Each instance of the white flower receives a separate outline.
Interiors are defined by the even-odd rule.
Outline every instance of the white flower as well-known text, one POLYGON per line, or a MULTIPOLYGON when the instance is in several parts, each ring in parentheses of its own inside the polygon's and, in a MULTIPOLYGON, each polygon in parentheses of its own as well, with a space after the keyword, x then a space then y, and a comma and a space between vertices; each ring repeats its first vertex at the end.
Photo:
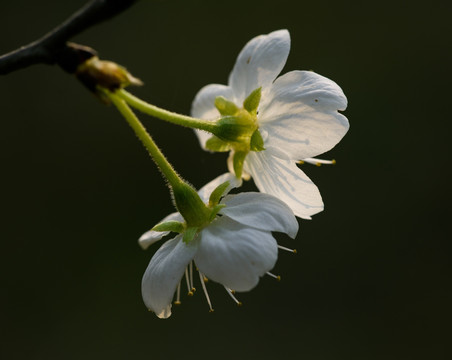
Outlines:
MULTIPOLYGON (((181 278, 186 274, 189 291, 193 285, 192 275, 193 261, 198 269, 202 280, 206 277, 225 286, 232 297, 232 290, 241 291, 248 291, 257 285, 259 278, 273 268, 277 259, 278 245, 272 235, 271 231, 284 232, 294 239, 298 230, 298 223, 290 208, 283 202, 270 195, 258 193, 242 193, 235 195, 226 195, 219 203, 226 206, 220 210, 216 218, 199 232, 193 240, 187 243, 182 241, 183 233, 164 243, 154 255, 142 279, 142 292, 144 303, 162 319, 171 316, 171 303, 177 289, 179 298, 181 278)), ((235 187, 239 181, 231 174, 227 173, 215 179, 200 190, 199 195, 204 202, 208 201, 211 192, 219 185, 228 181, 235 187)), ((145 233, 138 241, 144 249, 170 232, 157 232, 152 230, 145 233)), ((184 221, 179 213, 173 213, 161 221, 184 221)), ((205 292, 210 307, 210 301, 206 291, 205 292)), ((204 281, 200 282, 205 289, 204 281)))
MULTIPOLYGON (((248 42, 239 55, 229 78, 228 85, 210 84, 201 89, 195 97, 192 107, 192 113, 194 117, 210 120, 218 119, 220 114, 214 104, 216 98, 221 96, 230 101, 240 108, 247 97, 257 88, 262 87, 261 98, 258 109, 257 121, 264 144, 265 150, 249 152, 244 161, 243 170, 253 177, 256 185, 261 192, 272 194, 288 204, 297 216, 308 219, 313 215, 323 210, 323 202, 317 187, 313 183, 297 166, 296 162, 306 159, 310 162, 317 159, 310 159, 333 148, 345 134, 349 127, 348 120, 337 111, 346 109, 347 100, 340 87, 330 80, 311 71, 292 71, 276 78, 284 66, 290 50, 290 36, 288 30, 279 30, 266 35, 261 35, 248 42)), ((196 131, 201 144, 204 148, 211 134, 204 132, 196 131)))

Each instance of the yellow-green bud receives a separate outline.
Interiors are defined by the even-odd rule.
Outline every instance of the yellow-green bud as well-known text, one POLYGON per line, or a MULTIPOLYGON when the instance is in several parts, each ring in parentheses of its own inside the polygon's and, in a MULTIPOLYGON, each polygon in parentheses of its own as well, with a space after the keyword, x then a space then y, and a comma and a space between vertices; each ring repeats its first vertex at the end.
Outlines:
POLYGON ((97 56, 93 56, 78 66, 75 73, 78 79, 90 89, 95 92, 98 86, 105 88, 112 91, 132 85, 142 85, 142 81, 134 77, 123 67, 113 62, 100 60, 97 56))

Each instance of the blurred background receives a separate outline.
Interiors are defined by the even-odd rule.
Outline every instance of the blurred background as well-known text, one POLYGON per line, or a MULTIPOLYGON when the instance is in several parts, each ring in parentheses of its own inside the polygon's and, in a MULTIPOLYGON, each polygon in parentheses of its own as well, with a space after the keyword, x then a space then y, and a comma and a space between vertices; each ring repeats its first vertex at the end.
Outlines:
MULTIPOLYGON (((451 294, 449 240, 450 192, 450 104, 451 7, 448 1, 253 1, 210 2, 205 0, 141 1, 119 16, 85 32, 72 40, 95 48, 102 58, 119 62, 145 82, 145 87, 129 89, 135 94, 163 108, 187 114, 197 90, 209 83, 225 84, 239 52, 251 37, 285 27, 291 32, 292 48, 284 71, 311 69, 339 83, 350 101, 345 113, 352 127, 341 143, 321 158, 337 159, 337 166, 302 166, 321 190, 326 209, 309 221, 302 220, 297 240, 280 237, 280 244, 298 249, 298 255, 282 252, 273 272, 282 276, 281 283, 266 276, 252 292, 237 295, 244 305, 238 309, 219 284, 207 284, 215 310, 211 315, 200 287, 194 297, 182 296, 182 304, 167 321, 150 314, 142 303, 140 288, 142 275, 158 244, 143 252, 136 239, 173 209, 164 182, 144 149, 115 109, 102 104, 71 76, 56 67, 38 65, 0 77, 0 174, 2 246, 0 326, 3 334, 0 349, 1 359, 173 359, 181 357, 203 359, 302 359, 319 360, 358 359, 449 359, 451 294)), ((40 37, 86 3, 82 0, 3 1, 0 10, 0 53, 9 52, 40 37)), ((141 115, 142 120, 177 170, 198 188, 225 171, 225 155, 202 152, 192 131, 141 115)))

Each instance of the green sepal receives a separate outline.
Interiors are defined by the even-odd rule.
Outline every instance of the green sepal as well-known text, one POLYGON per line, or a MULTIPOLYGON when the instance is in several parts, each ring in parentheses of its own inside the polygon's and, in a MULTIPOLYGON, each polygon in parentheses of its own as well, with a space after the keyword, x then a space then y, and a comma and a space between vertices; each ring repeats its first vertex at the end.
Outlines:
POLYGON ((235 174, 237 178, 241 178, 243 167, 244 161, 248 153, 249 152, 242 151, 238 151, 234 153, 233 160, 233 167, 235 174))
POLYGON ((198 226, 202 226, 208 219, 210 215, 210 210, 204 203, 199 196, 195 189, 187 183, 183 182, 172 188, 173 191, 174 201, 177 208, 179 212, 183 217, 186 222, 188 227, 198 226))
POLYGON ((205 145, 206 148, 211 151, 216 152, 225 152, 230 150, 231 148, 229 144, 215 136, 212 136, 212 137, 208 139, 205 145))
POLYGON ((257 109, 259 105, 261 97, 261 93, 262 87, 259 87, 251 92, 251 93, 245 100, 243 104, 244 109, 246 109, 249 113, 254 115, 257 113, 257 109))
POLYGON ((185 228, 185 224, 178 221, 165 221, 167 222, 160 223, 155 226, 151 229, 152 231, 163 232, 168 231, 180 233, 184 232, 185 228))
POLYGON ((216 108, 217 108, 221 115, 233 115, 237 113, 238 109, 236 105, 222 96, 219 96, 215 98, 215 102, 214 103, 216 108))
POLYGON ((227 206, 224 204, 218 204, 212 208, 212 212, 210 217, 210 221, 213 221, 216 216, 221 209, 227 206))
POLYGON ((192 241, 196 235, 198 231, 198 227, 190 227, 185 230, 183 237, 183 242, 188 244, 188 243, 192 241))
POLYGON ((229 181, 226 181, 215 188, 215 190, 213 190, 209 198, 209 205, 217 205, 219 202, 224 193, 227 189, 229 187, 230 183, 229 181))
POLYGON ((250 150, 258 152, 266 149, 264 147, 264 142, 262 137, 258 129, 253 133, 253 134, 251 138, 250 145, 250 150))

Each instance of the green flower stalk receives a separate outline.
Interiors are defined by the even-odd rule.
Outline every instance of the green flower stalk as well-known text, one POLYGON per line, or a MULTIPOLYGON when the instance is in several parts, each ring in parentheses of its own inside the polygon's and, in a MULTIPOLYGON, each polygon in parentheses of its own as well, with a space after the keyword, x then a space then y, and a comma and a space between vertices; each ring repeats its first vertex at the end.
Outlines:
POLYGON ((215 106, 220 113, 220 117, 214 121, 203 120, 179 114, 165 110, 141 100, 123 89, 118 90, 116 94, 129 105, 142 112, 152 116, 169 122, 178 125, 211 133, 213 135, 206 144, 207 149, 214 151, 234 151, 233 165, 235 174, 239 179, 242 175, 243 162, 247 154, 251 151, 260 151, 264 150, 262 137, 258 130, 257 113, 261 95, 261 88, 257 88, 244 100, 242 108, 237 107, 234 103, 221 96, 215 99, 215 106))
MULTIPOLYGON (((102 93, 109 98, 126 120, 139 138, 162 173, 169 183, 176 207, 183 217, 186 222, 185 227, 175 223, 173 228, 181 230, 202 228, 210 222, 213 214, 219 211, 214 207, 209 207, 203 202, 194 188, 180 177, 157 146, 142 124, 127 104, 114 93, 106 89, 101 89, 102 93)), ((186 233, 193 238, 197 231, 190 231, 186 233)))

